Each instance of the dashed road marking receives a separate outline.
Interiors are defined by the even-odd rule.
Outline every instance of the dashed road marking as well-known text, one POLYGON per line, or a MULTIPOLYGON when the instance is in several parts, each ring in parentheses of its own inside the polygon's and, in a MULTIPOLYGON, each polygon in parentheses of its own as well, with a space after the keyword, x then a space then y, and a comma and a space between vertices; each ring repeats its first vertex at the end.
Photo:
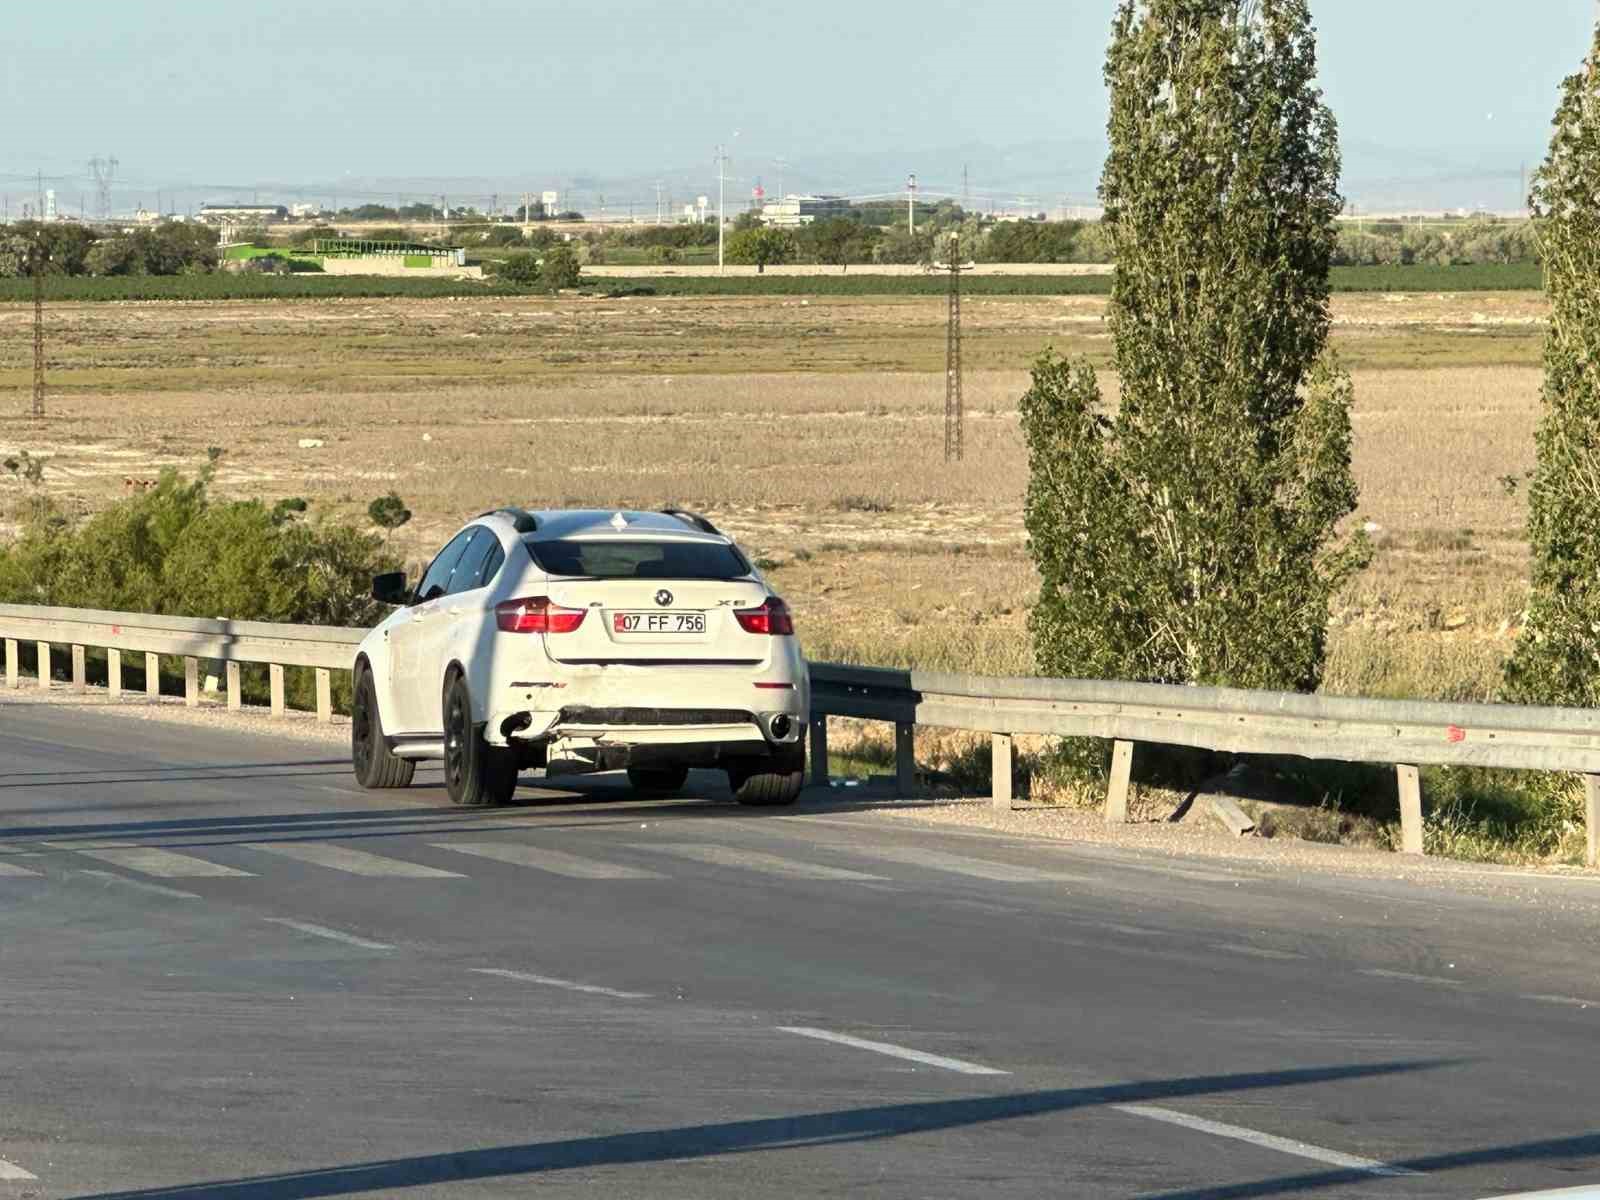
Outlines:
POLYGON ((1600 1007, 1600 1000, 1554 994, 1524 994, 1519 997, 1525 1000, 1581 1008, 1600 1007))
POLYGON ((1145 1105, 1111 1105, 1114 1111, 1175 1125, 1215 1136, 1241 1141, 1289 1155, 1378 1176, 1411 1176, 1419 1173, 1408 1169, 1239 1126, 1193 1116, 1167 1108, 1145 1105))
POLYGON ((35 1181, 39 1177, 4 1159, 0 1159, 0 1180, 23 1182, 35 1181))
POLYGON ((860 1038, 811 1027, 777 1027, 779 1031, 850 1047, 969 1075, 1009 1075, 1009 1072, 964 1060, 925 1052, 893 1044, 860 1038))
POLYGON ((85 869, 79 873, 106 882, 113 883, 147 893, 176 899, 193 900, 203 899, 199 894, 131 878, 111 872, 94 869, 85 869))
POLYGON ((1230 943, 1217 943, 1213 948, 1226 952, 1265 959, 1289 961, 1294 960, 1303 960, 1306 956, 1301 954, 1244 944, 1230 943))
POLYGON ((267 917, 266 921, 293 929, 306 934, 340 942, 360 948, 374 950, 393 950, 395 946, 371 940, 316 924, 287 918, 267 917))
POLYGON ((471 968, 474 973, 493 976, 581 993, 602 995, 622 999, 651 999, 650 993, 627 991, 519 971, 494 968, 471 968))
POLYGON ((190 856, 155 847, 91 848, 71 846, 75 852, 104 863, 158 878, 236 878, 251 877, 251 873, 190 856))
POLYGON ((513 843, 430 842, 435 847, 514 865, 523 866, 571 878, 592 879, 659 879, 664 877, 651 871, 581 857, 538 847, 513 843))
POLYGON ((281 843, 245 843, 247 848, 355 875, 370 877, 427 878, 464 878, 460 874, 333 844, 312 842, 301 843, 285 842, 281 843))
POLYGON ((787 858, 762 852, 741 850, 722 846, 660 843, 648 845, 633 845, 634 849, 662 852, 718 866, 742 869, 789 878, 846 882, 884 882, 885 877, 787 858))
POLYGON ((1372 977, 1452 987, 1462 986, 1463 980, 1379 968, 1361 969, 1358 973, 1372 977))
POLYGON ((851 845, 848 853, 994 881, 1016 883, 1088 883, 1084 876, 911 847, 851 845))

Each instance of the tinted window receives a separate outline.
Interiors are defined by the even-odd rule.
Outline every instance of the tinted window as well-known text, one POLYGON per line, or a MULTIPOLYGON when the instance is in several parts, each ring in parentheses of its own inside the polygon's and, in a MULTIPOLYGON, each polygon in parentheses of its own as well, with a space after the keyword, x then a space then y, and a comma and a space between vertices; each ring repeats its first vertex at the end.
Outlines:
POLYGON ((417 602, 424 602, 445 594, 448 590, 452 572, 474 535, 479 532, 478 526, 459 532, 436 557, 419 584, 416 592, 417 602))
POLYGON ((749 576, 751 569, 740 553, 729 545, 688 542, 628 542, 607 540, 536 541, 525 543, 538 566, 549 574, 610 579, 630 578, 651 579, 698 579, 729 580, 749 576))
POLYGON ((493 580, 504 560, 504 554, 497 536, 487 529, 479 529, 479 534, 463 554, 453 574, 449 587, 450 594, 481 588, 493 580))

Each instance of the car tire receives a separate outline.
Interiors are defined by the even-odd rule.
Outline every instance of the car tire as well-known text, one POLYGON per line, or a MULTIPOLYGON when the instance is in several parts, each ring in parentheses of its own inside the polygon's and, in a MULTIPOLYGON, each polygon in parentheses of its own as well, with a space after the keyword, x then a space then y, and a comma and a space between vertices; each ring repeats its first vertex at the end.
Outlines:
POLYGON ((352 766, 359 786, 367 790, 406 788, 412 781, 416 763, 394 756, 386 740, 374 680, 370 670, 364 669, 357 672, 352 705, 351 738, 352 766))
POLYGON ((676 791, 684 787, 688 776, 688 767, 682 765, 630 766, 627 773, 630 784, 636 792, 659 793, 676 791))
POLYGON ((483 738, 482 727, 473 722, 471 697, 465 678, 457 672, 450 677, 443 694, 443 724, 445 743, 445 782, 451 803, 465 807, 481 807, 507 803, 513 796, 517 783, 517 764, 515 751, 505 747, 490 746, 483 738))
POLYGON ((804 787, 804 751, 799 750, 794 753, 759 761, 748 768, 729 768, 729 782, 735 798, 741 805, 757 807, 775 807, 793 805, 804 787))

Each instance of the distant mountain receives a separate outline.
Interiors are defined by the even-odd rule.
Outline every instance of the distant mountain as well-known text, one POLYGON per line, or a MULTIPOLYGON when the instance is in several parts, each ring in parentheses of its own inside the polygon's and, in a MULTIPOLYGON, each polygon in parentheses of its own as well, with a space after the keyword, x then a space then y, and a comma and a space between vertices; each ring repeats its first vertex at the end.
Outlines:
MULTIPOLYGON (((904 196, 908 173, 916 173, 920 194, 931 201, 942 197, 965 198, 973 209, 1047 211, 1094 205, 1106 145, 1100 137, 1006 144, 970 143, 905 150, 886 149, 808 156, 797 152, 785 163, 733 144, 727 169, 726 206, 731 213, 749 207, 757 181, 769 197, 783 193, 825 193, 859 198, 904 196)), ((563 164, 537 164, 524 171, 463 177, 402 176, 291 182, 279 180, 222 187, 168 186, 160 197, 164 211, 188 211, 205 202, 356 204, 431 201, 510 212, 524 193, 559 192, 561 207, 614 218, 653 217, 658 205, 670 216, 703 194, 716 203, 718 173, 709 153, 704 162, 625 172, 600 172, 563 164)), ((1522 168, 1535 166, 1543 154, 1539 146, 1522 151, 1502 146, 1405 148, 1346 141, 1343 192, 1363 212, 1486 208, 1506 212, 1522 207, 1522 168)), ((113 195, 118 212, 155 206, 157 195, 119 187, 113 195)))

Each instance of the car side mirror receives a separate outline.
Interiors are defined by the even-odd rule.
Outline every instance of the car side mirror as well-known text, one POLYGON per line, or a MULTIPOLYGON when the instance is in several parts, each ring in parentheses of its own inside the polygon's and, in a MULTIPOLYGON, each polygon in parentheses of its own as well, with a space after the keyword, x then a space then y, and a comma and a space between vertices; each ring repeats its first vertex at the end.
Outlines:
POLYGON ((411 601, 411 592, 404 572, 391 572, 374 576, 372 586, 372 598, 379 602, 392 605, 404 605, 411 601))

